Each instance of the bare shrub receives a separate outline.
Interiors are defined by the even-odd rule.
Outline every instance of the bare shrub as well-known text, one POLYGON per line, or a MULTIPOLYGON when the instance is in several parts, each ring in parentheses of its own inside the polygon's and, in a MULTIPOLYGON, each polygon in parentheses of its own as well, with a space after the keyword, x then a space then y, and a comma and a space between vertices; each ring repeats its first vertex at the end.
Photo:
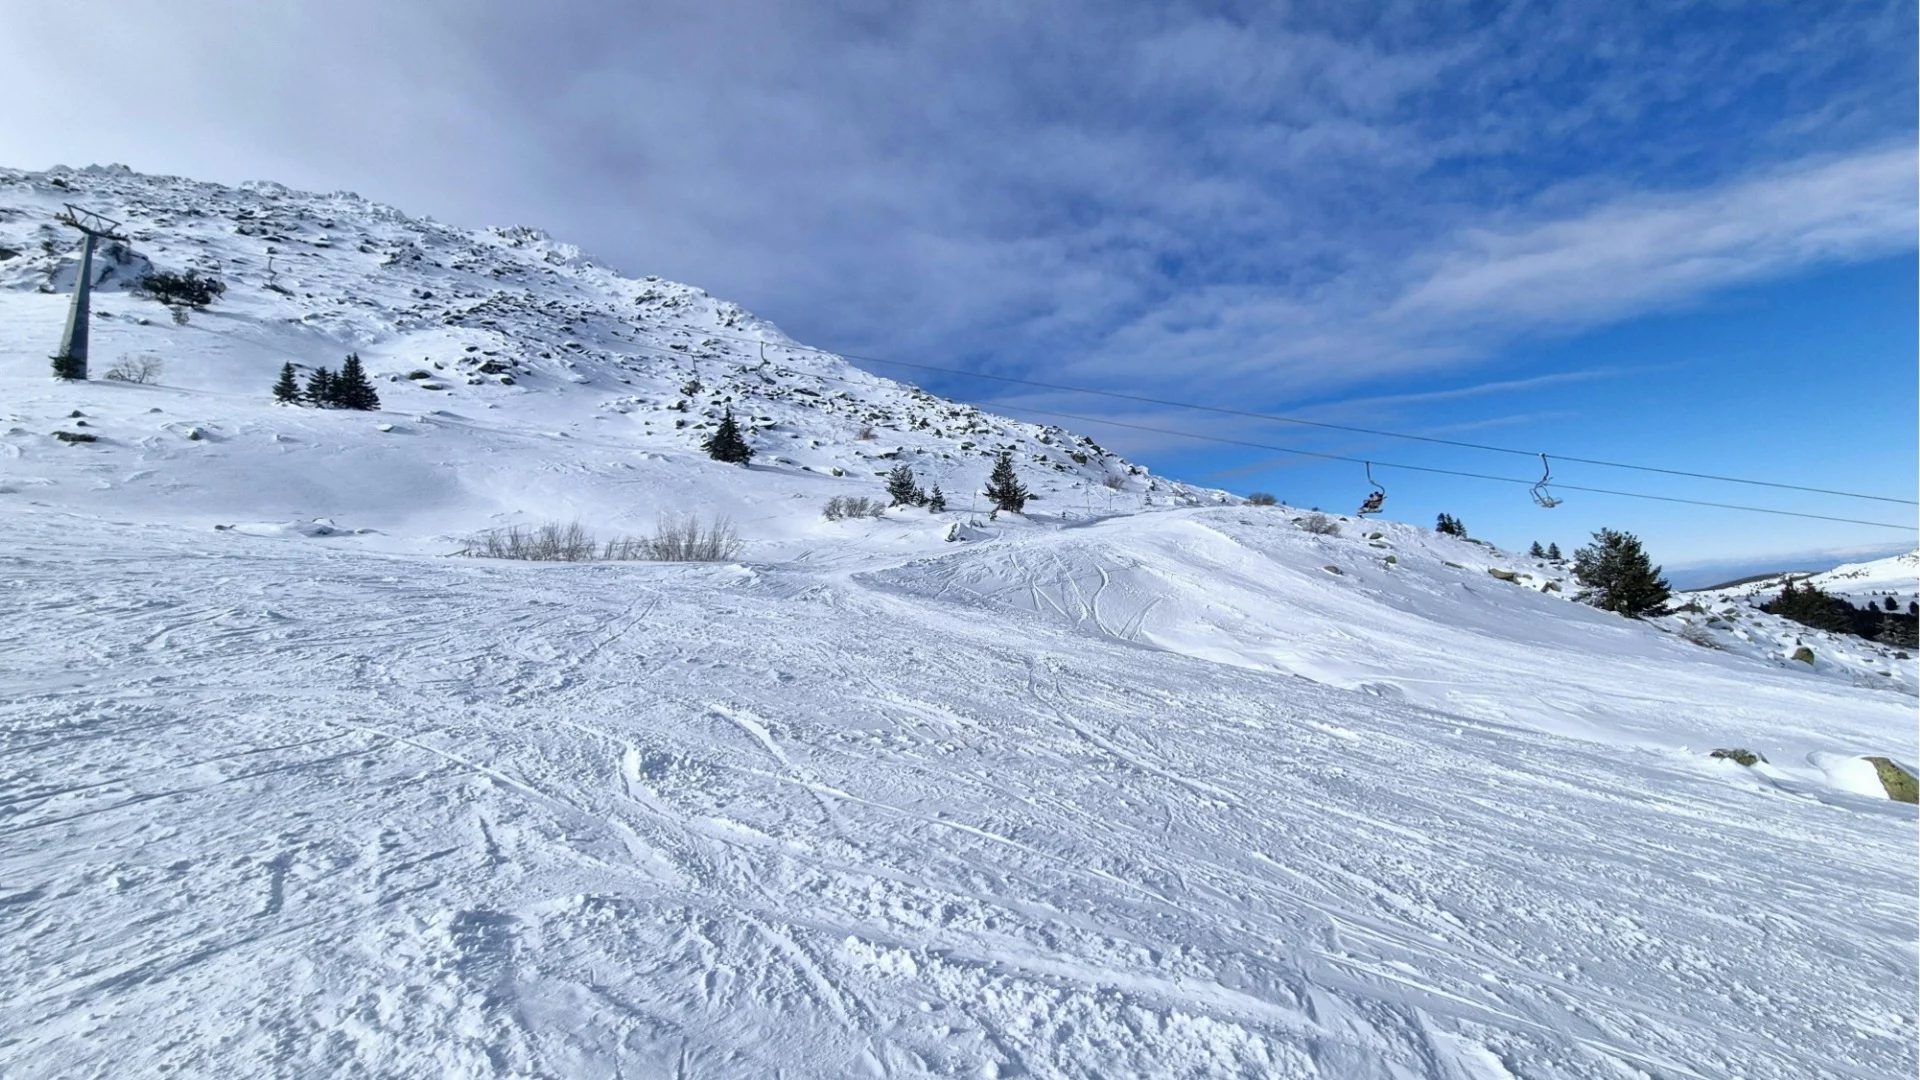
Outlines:
POLYGON ((1111 490, 1117 491, 1121 490, 1124 484, 1124 478, 1117 475, 1108 475, 1102 481, 1103 486, 1111 490))
POLYGON ((707 526, 694 516, 681 517, 664 517, 654 537, 620 537, 600 543, 578 523, 514 526, 484 531, 472 537, 458 554, 471 557, 534 561, 571 562, 615 561, 723 561, 736 557, 743 545, 730 521, 720 517, 707 526))
POLYGON ((1303 530, 1316 535, 1338 535, 1340 531, 1340 525, 1324 514, 1315 512, 1300 520, 1300 526, 1303 530))
POLYGON ((638 541, 634 548, 642 559, 653 561, 688 561, 701 562, 724 561, 736 557, 743 546, 732 523, 724 517, 716 518, 711 524, 703 525, 698 517, 690 515, 685 517, 663 517, 655 536, 638 541))
POLYGON ((104 373, 104 379, 139 384, 155 383, 163 371, 163 362, 158 356, 151 354, 142 354, 135 356, 123 357, 104 373))
POLYGON ((881 517, 887 507, 880 500, 861 496, 833 496, 823 508, 823 516, 831 522, 850 518, 881 517))
POLYGON ((1711 630, 1707 625, 1699 623, 1689 623, 1678 632, 1678 636, 1683 640, 1698 646, 1718 650, 1722 647, 1715 638, 1711 630))
POLYGON ((565 525, 551 523, 533 527, 518 525, 484 531, 471 538, 460 554, 474 557, 533 561, 592 562, 599 553, 598 545, 578 522, 565 525))
POLYGON ((1247 497, 1247 501, 1250 505, 1259 506, 1272 506, 1277 505, 1277 497, 1267 492, 1252 492, 1247 497))
POLYGON ((858 433, 857 438, 861 441, 869 441, 877 438, 877 431, 871 424, 862 426, 858 433))

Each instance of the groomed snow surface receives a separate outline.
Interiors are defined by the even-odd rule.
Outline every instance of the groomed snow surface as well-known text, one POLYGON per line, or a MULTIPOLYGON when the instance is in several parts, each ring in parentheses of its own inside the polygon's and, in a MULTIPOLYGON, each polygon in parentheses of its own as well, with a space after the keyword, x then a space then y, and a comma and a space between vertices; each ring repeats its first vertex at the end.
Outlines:
POLYGON ((1914 1068, 1914 812, 1807 777, 1825 757, 1880 750, 1908 737, 1910 700, 1737 660, 1402 551, 1398 569, 1363 566, 1364 544, 1306 537, 1271 510, 1174 512, 1071 530, 1015 530, 944 557, 816 571, 801 565, 528 565, 371 553, 351 546, 13 514, 5 517, 3 953, 6 1075, 809 1076, 1893 1077, 1914 1068), (1291 611, 1299 631, 1263 630, 1272 667, 1185 655, 1154 639, 1291 611), (1269 574, 1264 594, 1224 576, 1205 594, 1163 585, 1127 552, 1183 548, 1269 574), (1748 770, 1698 752, 1728 739, 1758 744, 1779 767, 1748 770), (1344 649, 1346 689, 1278 670, 1288 657, 1325 676, 1344 649), (1523 667, 1525 630, 1559 633, 1523 667))
POLYGON ((1566 569, 1390 521, 1339 519, 1337 536, 1304 532, 1298 509, 1253 507, 1157 478, 1068 433, 1000 420, 792 349, 767 366, 737 332, 785 343, 775 328, 679 285, 628 282, 528 233, 462 234, 347 197, 224 188, 105 170, 0 176, 1 242, 42 262, 0 288, 0 1076, 761 1077, 1889 1078, 1917 1072, 1915 808, 1886 800, 1863 754, 1915 765, 1915 664, 1874 646, 1816 642, 1814 665, 1789 660, 1795 630, 1751 609, 1635 623, 1570 602, 1566 569), (142 260, 225 269, 228 296, 179 326, 149 302, 114 296, 96 330, 96 369, 120 349, 163 357, 159 385, 50 383, 45 363, 66 298, 36 289, 66 264, 29 242, 46 205, 67 197, 130 219, 142 260), (732 515, 748 545, 726 564, 524 564, 453 557, 463 535, 502 524, 579 520, 605 535, 640 532, 670 511, 732 515), (388 407, 374 415, 273 406, 264 393, 289 354, 335 364, 348 346, 366 356, 388 407), (881 495, 879 474, 901 461, 945 486, 957 509, 826 523, 818 509, 831 495, 881 495), (976 519, 965 508, 1002 445, 1042 496, 1026 518, 976 519), (752 422, 752 469, 706 461, 695 425, 728 403, 752 422), (474 301, 492 327, 431 305, 506 281, 519 299, 474 301), (265 227, 291 294, 263 289, 265 227), (476 368, 489 351, 516 362, 511 383, 476 368), (1707 756, 1722 746, 1764 755, 1753 769, 1707 756))

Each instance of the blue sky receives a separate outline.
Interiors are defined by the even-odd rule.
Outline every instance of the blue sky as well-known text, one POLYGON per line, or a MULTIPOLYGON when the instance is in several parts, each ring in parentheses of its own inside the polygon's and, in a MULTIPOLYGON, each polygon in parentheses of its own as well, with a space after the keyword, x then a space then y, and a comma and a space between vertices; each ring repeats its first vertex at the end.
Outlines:
MULTIPOLYGON (((0 65, 45 93, 0 126, 0 162, 23 167, 110 162, 228 182, 261 178, 322 190, 347 189, 460 224, 536 223, 631 273, 658 273, 742 302, 806 342, 860 353, 1543 450, 1915 497, 1916 16, 1912 2, 1110 4, 411 2, 284 5, 194 0, 158 7, 0 0, 0 65), (87 79, 74 78, 69 42, 89 40, 87 79)), ((1569 546, 1601 523, 1636 531, 1670 564, 1912 544, 1911 533, 1575 495, 1553 512, 1532 508, 1522 488, 1384 471, 1391 515, 1425 521, 1444 508, 1502 544, 1549 537, 1569 546)), ((956 396, 1398 461, 1521 474, 1525 461, 918 375, 915 381, 956 396)), ((1366 489, 1357 471, 1080 423, 1104 443, 1181 477, 1343 510, 1366 489)), ((1566 466, 1568 482, 1912 523, 1913 507, 1808 498, 1566 466)))

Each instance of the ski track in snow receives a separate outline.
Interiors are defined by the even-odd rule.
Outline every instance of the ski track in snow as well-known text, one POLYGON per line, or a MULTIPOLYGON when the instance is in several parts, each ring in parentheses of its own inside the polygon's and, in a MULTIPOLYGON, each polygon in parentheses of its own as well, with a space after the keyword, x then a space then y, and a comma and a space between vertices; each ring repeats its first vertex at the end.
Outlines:
POLYGON ((1153 604, 1045 537, 864 572, 652 566, 501 566, 99 526, 7 518, 0 725, 0 915, 9 1006, 0 1034, 5 1075, 713 1076, 1890 1077, 1914 1071, 1914 815, 1884 802, 1763 785, 1658 748, 1621 747, 1433 710, 1147 647, 1153 604), (1031 602, 987 618, 943 579, 979 558, 1006 559, 1031 602))
MULTIPOLYGON (((1305 534, 1291 511, 1163 480, 1071 432, 1010 421, 858 370, 691 286, 625 278, 530 229, 458 230, 349 196, 218 186, 112 168, 0 173, 0 511, 0 1077, 1294 1077, 1465 1080, 1909 1077, 1916 1060, 1916 815, 1879 795, 1866 753, 1915 764, 1917 664, 1883 646, 1811 631, 1752 610, 1751 588, 1699 595, 1696 610, 1637 624, 1566 601, 1567 568, 1391 521, 1340 519, 1341 536, 1305 534), (577 520, 601 537, 647 535, 664 514, 731 517, 747 545, 739 565, 536 565, 438 557, 485 528, 577 520), (126 220, 132 248, 96 263, 93 382, 47 379, 78 261, 50 215, 73 200, 126 220), (266 393, 281 365, 333 365, 360 353, 383 399, 377 414, 272 405, 266 393), (229 291, 182 324, 124 287, 140 265, 216 272, 229 291), (952 512, 896 507, 877 519, 822 521, 829 497, 875 497, 897 464, 947 491, 952 512), (1036 495, 1030 515, 982 519, 974 490, 1003 449, 1036 495), (709 461, 699 443, 724 411, 736 411, 758 453, 750 470, 709 461), (99 380, 113 360, 151 353, 165 365, 156 385, 99 380), (1753 769, 1706 757, 1718 746, 1764 753, 1753 769)), ((1899 603, 1914 595, 1911 557, 1832 571, 1832 587, 1899 603)))

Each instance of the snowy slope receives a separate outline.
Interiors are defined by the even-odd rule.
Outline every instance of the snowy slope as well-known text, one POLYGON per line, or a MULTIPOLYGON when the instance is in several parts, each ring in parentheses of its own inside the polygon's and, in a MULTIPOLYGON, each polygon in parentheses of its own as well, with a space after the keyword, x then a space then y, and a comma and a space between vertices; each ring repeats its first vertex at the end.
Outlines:
POLYGON ((661 513, 728 514, 758 556, 780 557, 833 495, 881 495, 881 476, 902 462, 967 510, 997 451, 1008 448, 1038 498, 1031 509, 1053 518, 1222 501, 1226 496, 1160 480, 1077 435, 995 417, 851 367, 837 357, 798 348, 770 324, 697 289, 655 279, 628 280, 532 229, 456 230, 345 194, 314 196, 267 184, 231 188, 110 168, 0 174, 0 304, 0 460, 9 461, 6 496, 111 518, 203 525, 332 520, 342 531, 375 530, 394 539, 368 545, 444 551, 473 530, 516 522, 577 521, 603 534, 650 531, 661 513), (165 366, 159 384, 62 386, 46 378, 77 268, 76 234, 51 220, 65 201, 126 221, 130 252, 96 261, 94 379, 120 358, 155 355, 165 366), (361 354, 383 398, 378 415, 274 406, 268 392, 282 364, 337 367, 349 349, 361 354), (124 290, 143 267, 214 274, 229 286, 220 301, 176 326, 165 307, 124 290), (722 410, 731 405, 759 453, 750 484, 698 449, 722 410), (91 446, 58 443, 56 429, 97 435, 91 446))
POLYGON ((1869 648, 1794 663, 1771 616, 1718 617, 1711 649, 1676 633, 1711 611, 1637 624, 1569 602, 1565 568, 1378 519, 1311 535, 1288 507, 1254 508, 1156 478, 1066 433, 980 415, 793 347, 771 327, 683 285, 627 281, 524 229, 469 235, 356 200, 93 171, 1 175, 0 393, 0 992, 0 1076, 1262 1076, 1357 1078, 1890 1077, 1915 1073, 1920 891, 1914 808, 1887 801, 1865 754, 1915 765, 1915 664, 1869 648), (157 386, 49 381, 63 254, 38 249, 40 215, 64 197, 129 218, 137 240, 123 266, 219 269, 228 295, 181 326, 148 300, 104 293, 95 371, 123 351, 161 353, 168 371, 157 386), (539 565, 446 557, 471 530, 514 521, 579 520, 604 532, 645 531, 665 511, 731 514, 750 544, 739 563, 539 565), (826 497, 879 493, 879 474, 902 460, 964 501, 1006 443, 1041 499, 1023 519, 897 511, 878 521, 822 521, 826 497), (283 359, 332 364, 354 347, 383 379, 377 415, 275 407, 265 393, 283 359), (747 471, 707 461, 696 441, 729 396, 762 452, 747 471), (1719 746, 1761 752, 1753 769, 1707 756, 1719 746), (98 432, 93 444, 59 444, 51 430, 98 432))
POLYGON ((1845 564, 1815 574, 1793 573, 1767 576, 1720 589, 1698 590, 1696 595, 1761 603, 1777 595, 1787 579, 1807 582, 1832 595, 1845 598, 1857 606, 1881 602, 1887 597, 1892 596, 1901 609, 1920 598, 1920 550, 1862 563, 1845 564))

